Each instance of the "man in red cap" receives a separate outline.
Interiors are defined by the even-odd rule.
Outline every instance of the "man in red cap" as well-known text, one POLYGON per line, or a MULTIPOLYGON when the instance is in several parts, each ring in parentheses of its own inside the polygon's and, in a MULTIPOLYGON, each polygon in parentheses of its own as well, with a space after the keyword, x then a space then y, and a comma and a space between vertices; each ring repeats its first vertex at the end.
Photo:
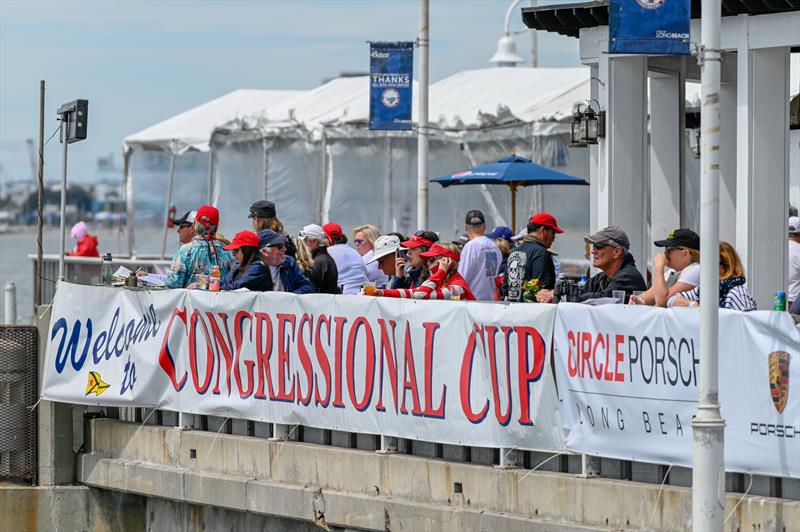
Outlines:
POLYGON ((170 288, 195 288, 202 275, 207 277, 215 266, 219 268, 221 274, 221 278, 225 278, 231 268, 234 261, 231 252, 223 248, 223 244, 216 239, 216 234, 219 222, 219 212, 217 208, 210 205, 204 205, 197 210, 195 217, 195 235, 189 243, 183 245, 177 252, 165 281, 165 285, 170 288))
POLYGON ((528 234, 523 238, 523 243, 509 254, 507 261, 507 267, 501 290, 508 301, 523 301, 524 284, 533 279, 539 279, 540 287, 546 290, 553 290, 556 280, 555 269, 553 260, 548 250, 555 239, 556 234, 565 232, 557 224, 555 217, 545 212, 539 212, 530 217, 527 227, 528 234))

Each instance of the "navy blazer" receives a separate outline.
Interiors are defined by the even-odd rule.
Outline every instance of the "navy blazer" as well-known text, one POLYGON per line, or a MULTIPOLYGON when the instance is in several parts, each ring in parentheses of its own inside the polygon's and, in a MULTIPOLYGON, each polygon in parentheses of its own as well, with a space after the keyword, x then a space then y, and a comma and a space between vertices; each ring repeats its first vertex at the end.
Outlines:
POLYGON ((265 291, 273 289, 270 274, 266 266, 260 259, 255 259, 247 268, 247 270, 239 274, 240 268, 239 264, 230 270, 222 281, 221 290, 235 290, 241 288, 246 288, 252 291, 265 291))

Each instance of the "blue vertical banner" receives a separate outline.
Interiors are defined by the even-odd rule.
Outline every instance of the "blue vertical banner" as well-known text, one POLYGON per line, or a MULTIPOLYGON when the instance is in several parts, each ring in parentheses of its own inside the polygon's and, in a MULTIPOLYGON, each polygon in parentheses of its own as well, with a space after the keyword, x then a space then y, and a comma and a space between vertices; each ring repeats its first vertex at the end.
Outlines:
POLYGON ((628 54, 690 55, 690 34, 691 0, 609 0, 609 53, 628 54))
POLYGON ((369 130, 412 130, 412 122, 413 42, 370 42, 370 109, 369 130))

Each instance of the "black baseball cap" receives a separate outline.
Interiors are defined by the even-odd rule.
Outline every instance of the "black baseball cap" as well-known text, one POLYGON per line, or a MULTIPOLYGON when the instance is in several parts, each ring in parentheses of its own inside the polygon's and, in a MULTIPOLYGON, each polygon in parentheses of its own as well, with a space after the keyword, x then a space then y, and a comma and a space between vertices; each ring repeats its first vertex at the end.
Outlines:
POLYGON ((480 225, 485 224, 485 218, 483 213, 479 210, 474 209, 469 211, 466 215, 465 222, 468 225, 480 225))
POLYGON ((694 231, 687 228, 681 228, 673 230, 669 233, 666 239, 655 241, 654 245, 658 247, 682 247, 699 251, 700 247, 700 236, 694 231))
POLYGON ((260 200, 253 203, 250 207, 250 217, 269 218, 276 218, 276 210, 275 205, 273 202, 266 200, 260 200))
POLYGON ((172 221, 174 225, 182 226, 183 225, 192 225, 195 221, 196 211, 188 211, 179 218, 173 218, 172 221))

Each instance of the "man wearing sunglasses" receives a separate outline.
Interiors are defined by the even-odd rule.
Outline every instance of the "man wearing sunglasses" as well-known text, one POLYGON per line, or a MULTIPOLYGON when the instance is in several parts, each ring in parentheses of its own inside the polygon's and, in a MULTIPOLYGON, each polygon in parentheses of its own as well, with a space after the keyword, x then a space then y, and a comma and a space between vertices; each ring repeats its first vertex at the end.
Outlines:
POLYGON ((173 223, 177 228, 178 237, 181 245, 190 243, 195 234, 194 226, 196 211, 189 211, 179 218, 172 219, 173 223))
POLYGON ((633 256, 629 253, 630 241, 624 230, 616 226, 612 226, 603 229, 593 234, 585 236, 584 241, 591 245, 592 266, 602 271, 590 278, 581 292, 581 300, 605 297, 612 297, 612 290, 624 290, 626 294, 626 301, 633 291, 643 291, 647 290, 646 282, 636 267, 633 256))
POLYGON ((269 272, 266 291, 281 291, 302 294, 313 293, 317 290, 311 282, 302 272, 294 259, 286 254, 286 247, 287 237, 269 229, 258 232, 261 260, 267 265, 269 272))

